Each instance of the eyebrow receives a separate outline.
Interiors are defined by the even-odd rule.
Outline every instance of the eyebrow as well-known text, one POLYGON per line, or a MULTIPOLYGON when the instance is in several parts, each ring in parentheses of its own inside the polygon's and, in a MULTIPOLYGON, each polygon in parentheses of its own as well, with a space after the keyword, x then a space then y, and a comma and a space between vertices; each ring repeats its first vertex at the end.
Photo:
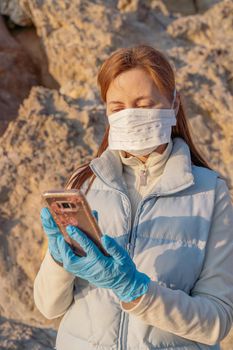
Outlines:
MULTIPOLYGON (((139 100, 146 99, 150 99, 152 101, 154 100, 150 97, 152 96, 142 96, 144 95, 137 97, 135 100, 135 102, 138 102, 139 100)), ((109 104, 123 103, 122 102, 122 101, 110 101, 109 104)))

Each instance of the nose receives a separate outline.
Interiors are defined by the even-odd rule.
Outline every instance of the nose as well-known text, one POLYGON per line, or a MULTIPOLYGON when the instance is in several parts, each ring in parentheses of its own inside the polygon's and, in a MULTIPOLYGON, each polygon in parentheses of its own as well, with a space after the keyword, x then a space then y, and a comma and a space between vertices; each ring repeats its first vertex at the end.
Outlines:
POLYGON ((129 103, 126 103, 124 108, 136 108, 136 104, 132 102, 127 102, 129 103))

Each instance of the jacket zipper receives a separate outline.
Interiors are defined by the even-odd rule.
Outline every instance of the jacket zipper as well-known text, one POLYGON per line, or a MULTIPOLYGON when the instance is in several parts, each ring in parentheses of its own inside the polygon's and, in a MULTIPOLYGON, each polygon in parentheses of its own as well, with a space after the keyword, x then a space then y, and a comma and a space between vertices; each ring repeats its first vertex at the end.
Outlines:
POLYGON ((142 186, 146 186, 147 184, 147 180, 148 170, 145 164, 143 164, 143 168, 141 170, 140 168, 139 177, 139 185, 142 186))
MULTIPOLYGON (((129 315, 124 312, 123 313, 121 325, 121 328, 119 333, 121 336, 122 341, 121 342, 121 348, 118 350, 123 350, 127 348, 126 330, 129 318, 129 315)), ((139 209, 141 208, 142 204, 145 200, 145 198, 139 202, 139 203, 137 207, 133 224, 130 231, 129 238, 127 245, 127 252, 132 259, 133 255, 131 250, 131 241, 133 236, 133 232, 137 229, 135 229, 135 225, 137 225, 139 217, 138 212, 139 214, 139 209)), ((143 167, 139 172, 138 190, 139 192, 140 186, 146 186, 147 184, 147 178, 148 172, 147 168, 145 164, 143 164, 143 167)))
MULTIPOLYGON (((120 329, 119 334, 121 342, 120 348, 119 350, 127 349, 126 348, 127 344, 126 334, 126 330, 129 316, 124 312, 123 312, 121 320, 120 329)), ((143 165, 143 169, 140 169, 139 176, 139 187, 141 186, 145 186, 147 182, 147 170, 145 165, 143 165)), ((129 240, 128 240, 126 248, 129 255, 130 257, 130 251, 132 235, 132 231, 134 230, 135 223, 135 219, 138 217, 135 217, 133 224, 132 226, 131 224, 131 229, 129 235, 129 240)), ((130 220, 131 222, 131 218, 132 212, 130 216, 130 220)), ((138 210, 138 208, 137 207, 136 214, 138 210)))
MULTIPOLYGON (((148 197, 144 197, 139 203, 136 212, 134 221, 131 229, 130 234, 129 240, 127 244, 127 251, 132 260, 133 256, 131 241, 133 236, 132 232, 133 233, 134 233, 136 229, 137 225, 139 218, 139 213, 142 205, 148 197)), ((128 324, 129 315, 125 312, 124 311, 122 317, 121 328, 119 333, 120 335, 122 340, 121 344, 121 348, 117 350, 122 350, 127 349, 126 331, 127 323, 125 327, 126 320, 125 319, 127 316, 127 322, 128 324)))
MULTIPOLYGON (((140 186, 146 186, 147 184, 148 169, 147 168, 145 164, 143 164, 143 169, 142 167, 139 171, 139 184, 137 189, 139 192, 140 186)), ((133 221, 133 225, 130 231, 129 240, 127 244, 127 248, 128 254, 130 251, 130 247, 132 234, 132 230, 134 226, 134 222, 133 221)), ((138 209, 137 207, 136 214, 138 209)))

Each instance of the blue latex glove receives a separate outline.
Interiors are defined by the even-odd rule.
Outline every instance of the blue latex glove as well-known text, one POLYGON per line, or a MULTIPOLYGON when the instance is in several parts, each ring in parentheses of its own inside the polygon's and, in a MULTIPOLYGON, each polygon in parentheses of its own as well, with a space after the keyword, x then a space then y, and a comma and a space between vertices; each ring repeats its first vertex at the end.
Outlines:
POLYGON ((66 228, 67 233, 80 244, 87 254, 85 257, 77 257, 61 235, 57 240, 59 250, 62 257, 64 268, 71 273, 88 281, 98 287, 112 289, 121 301, 129 302, 146 293, 150 280, 149 276, 137 270, 136 266, 126 250, 121 246, 111 237, 106 234, 102 236, 101 240, 104 247, 111 256, 110 257, 106 257, 93 242, 85 234, 85 233, 75 226, 69 225, 66 228))
POLYGON ((49 210, 47 207, 45 207, 41 209, 41 211, 40 215, 43 229, 47 236, 48 240, 48 248, 51 255, 55 260, 61 263, 62 263, 62 258, 58 248, 57 241, 57 237, 62 235, 49 210))

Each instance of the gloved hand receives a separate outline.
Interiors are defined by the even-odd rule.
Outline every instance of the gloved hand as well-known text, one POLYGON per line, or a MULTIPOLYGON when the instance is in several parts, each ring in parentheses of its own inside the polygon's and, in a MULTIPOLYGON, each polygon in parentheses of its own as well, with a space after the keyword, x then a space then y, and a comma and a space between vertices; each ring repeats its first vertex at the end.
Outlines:
POLYGON ((59 250, 62 257, 64 269, 77 276, 87 280, 98 287, 112 289, 121 301, 129 302, 146 293, 150 281, 150 277, 143 273, 137 270, 133 261, 126 250, 122 247, 111 237, 105 234, 101 237, 102 244, 106 250, 111 256, 107 258, 92 241, 87 237, 83 231, 76 227, 69 224, 66 228, 67 233, 80 244, 87 254, 85 257, 77 257, 61 235, 57 240, 59 250))
POLYGON ((41 210, 40 216, 41 218, 43 229, 46 234, 48 238, 48 248, 51 255, 54 259, 55 260, 60 263, 61 266, 62 262, 62 258, 57 245, 57 237, 62 235, 50 212, 48 208, 44 206, 41 210))
MULTIPOLYGON (((54 260, 60 264, 60 265, 64 265, 63 264, 62 258, 57 245, 57 237, 62 235, 59 228, 53 218, 51 214, 49 208, 45 207, 41 209, 41 213, 40 213, 43 229, 47 236, 48 240, 48 248, 50 253, 54 260)), ((92 212, 97 221, 98 221, 98 215, 97 211, 93 210, 92 212)))

